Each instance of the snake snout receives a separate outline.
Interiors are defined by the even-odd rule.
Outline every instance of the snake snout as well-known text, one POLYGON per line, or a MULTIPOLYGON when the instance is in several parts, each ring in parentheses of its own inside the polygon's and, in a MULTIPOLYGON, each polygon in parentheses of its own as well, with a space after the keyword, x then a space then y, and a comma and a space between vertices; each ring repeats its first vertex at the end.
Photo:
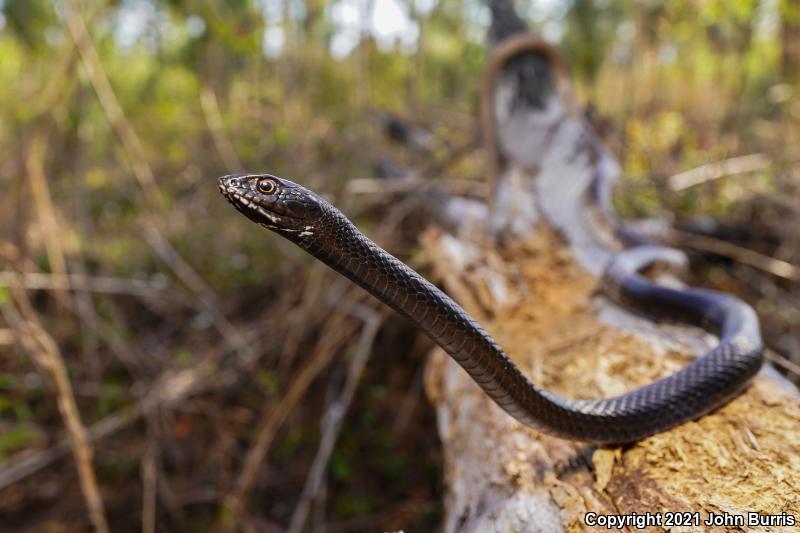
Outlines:
POLYGON ((229 188, 239 186, 238 180, 234 177, 230 176, 223 176, 218 179, 218 188, 223 194, 227 194, 229 192, 229 188))

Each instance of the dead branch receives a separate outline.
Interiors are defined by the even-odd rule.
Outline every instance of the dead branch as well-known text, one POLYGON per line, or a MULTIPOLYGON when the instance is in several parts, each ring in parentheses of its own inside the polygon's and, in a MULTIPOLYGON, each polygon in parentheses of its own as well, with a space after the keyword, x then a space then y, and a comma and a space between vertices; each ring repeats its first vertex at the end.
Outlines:
POLYGON ((323 419, 323 428, 319 446, 302 491, 300 499, 290 520, 290 524, 287 531, 291 533, 301 533, 304 526, 312 503, 319 493, 328 464, 346 414, 347 414, 369 354, 373 346, 375 337, 382 321, 381 315, 364 306, 357 306, 358 314, 363 315, 364 327, 349 366, 346 383, 340 396, 329 408, 323 419))
POLYGON ((156 499, 157 493, 158 475, 154 453, 151 443, 148 450, 142 458, 140 467, 142 480, 142 533, 155 533, 156 529, 156 499))
MULTIPOLYGON (((8 276, 0 276, 0 284, 7 285, 14 283, 28 289, 25 281, 30 281, 33 289, 38 285, 47 285, 50 281, 57 285, 60 279, 56 276, 40 272, 36 263, 26 257, 22 256, 18 248, 10 242, 0 240, 0 254, 10 262, 20 265, 17 269, 29 271, 21 274, 4 272, 8 276), (14 275, 18 276, 14 282, 14 275)), ((128 368, 136 368, 141 358, 134 349, 122 340, 118 332, 99 321, 85 320, 81 323, 87 325, 89 330, 99 336, 106 344, 114 355, 128 368)), ((70 305, 62 291, 53 286, 52 295, 59 304, 84 319, 79 310, 70 305)), ((80 274, 70 274, 70 281, 75 288, 80 288, 83 282, 89 279, 80 274)), ((175 300, 184 301, 179 296, 175 295, 175 300)), ((187 301, 183 305, 190 305, 187 301)), ((106 284, 102 281, 101 286, 106 284)), ((95 277, 94 279, 105 279, 95 277)))
POLYGON ((212 87, 206 85, 201 88, 200 100, 205 119, 211 133, 213 141, 222 160, 229 172, 244 173, 244 166, 236 153, 234 146, 226 130, 219 107, 218 99, 212 87))
MULTIPOLYGON (((235 367, 219 372, 219 363, 224 351, 221 347, 214 347, 192 368, 175 371, 165 371, 142 395, 140 401, 131 408, 123 410, 100 420, 88 428, 87 435, 90 443, 112 435, 151 413, 158 408, 174 407, 192 395, 219 384, 228 384, 232 382, 238 369, 235 367)), ((0 490, 39 471, 68 453, 70 448, 69 441, 63 441, 52 447, 18 459, 13 457, 0 467, 0 490)))
POLYGON ((773 350, 765 350, 765 357, 776 365, 780 366, 797 377, 800 377, 800 366, 782 355, 778 353, 773 350))
POLYGON ((13 330, 10 329, 0 328, 0 345, 9 345, 15 343, 15 336, 13 330))
POLYGON ((37 131, 30 142, 28 154, 26 158, 26 167, 29 178, 38 217, 42 227, 42 232, 51 270, 57 275, 67 278, 67 266, 62 241, 57 212, 50 195, 44 168, 44 161, 46 154, 46 144, 42 133, 37 131))
POLYGON ((141 141, 130 123, 127 119, 110 83, 83 19, 79 13, 80 8, 77 0, 68 0, 62 3, 63 14, 70 33, 81 57, 81 63, 87 74, 108 120, 124 147, 131 157, 132 169, 140 185, 151 208, 161 208, 165 203, 153 172, 147 161, 141 141))
MULTIPOLYGON (((203 362, 191 369, 164 372, 156 381, 133 408, 110 415, 89 427, 86 433, 89 442, 94 442, 113 435, 158 408, 174 406, 190 396, 211 386, 215 379, 226 380, 227 374, 220 376, 217 372, 216 359, 206 357, 203 362)), ((69 441, 63 441, 52 447, 19 459, 13 458, 7 461, 0 470, 0 490, 37 472, 61 458, 70 451, 69 441)))
MULTIPOLYGON (((216 386, 227 386, 236 381, 236 376, 251 367, 254 361, 238 359, 233 367, 220 372, 220 363, 225 350, 221 347, 214 347, 209 350, 209 354, 200 358, 200 362, 194 368, 177 371, 166 371, 153 382, 133 407, 108 416, 89 427, 87 434, 91 443, 113 435, 159 408, 174 407, 193 395, 216 386)), ((51 447, 31 454, 24 452, 10 459, 0 466, 0 490, 38 472, 68 454, 70 450, 69 441, 63 441, 51 447)), ((248 334, 245 341, 254 345, 264 345, 264 341, 260 341, 252 334, 248 334)), ((0 241, 0 251, 13 255, 16 249, 11 244, 7 249, 2 250, 3 241, 0 241)), ((13 335, 13 331, 9 331, 9 335, 13 335)))
POLYGON ((67 371, 61 353, 52 337, 43 328, 24 290, 17 286, 12 286, 13 303, 6 304, 2 309, 3 315, 17 335, 17 341, 31 356, 42 370, 48 372, 56 387, 58 406, 72 441, 72 447, 79 476, 81 488, 89 511, 90 518, 96 530, 101 533, 108 533, 108 527, 102 500, 92 465, 92 449, 75 400, 67 371))
POLYGON ((144 230, 145 239, 151 247, 180 280, 197 295, 201 308, 212 316, 214 325, 231 347, 237 351, 244 360, 251 360, 255 358, 255 353, 238 330, 227 318, 221 310, 218 300, 212 289, 205 282, 164 237, 152 223, 146 223, 144 230))
POLYGON ((423 190, 442 189, 454 195, 485 198, 488 193, 488 184, 469 180, 449 179, 429 180, 421 177, 409 171, 408 177, 387 179, 372 179, 366 178, 349 180, 346 191, 349 194, 374 194, 381 195, 407 193, 423 190))
POLYGON ((38 290, 61 291, 81 290, 98 293, 136 296, 142 298, 165 298, 188 305, 184 298, 173 292, 163 283, 144 280, 79 274, 75 273, 61 274, 34 272, 28 272, 0 271, 0 285, 7 286, 16 281, 27 290, 38 290))
POLYGON ((743 248, 725 241, 672 229, 668 233, 666 238, 669 243, 675 246, 684 247, 703 252, 708 252, 730 258, 741 263, 758 269, 773 275, 795 282, 800 281, 800 268, 783 260, 764 255, 749 249, 743 248))
POLYGON ((299 306, 287 305, 287 316, 288 322, 279 360, 279 368, 285 370, 289 368, 294 360, 303 332, 309 326, 308 322, 314 308, 318 305, 321 293, 325 287, 329 294, 333 293, 340 297, 344 293, 346 286, 343 280, 336 279, 333 283, 329 285, 330 278, 324 274, 320 274, 318 267, 314 264, 313 269, 315 274, 306 285, 299 306))
POLYGON ((291 386, 274 408, 263 411, 258 422, 255 441, 247 453, 243 464, 232 491, 224 497, 223 504, 226 510, 223 514, 219 525, 222 530, 229 531, 235 530, 244 510, 247 498, 276 432, 304 396, 308 388, 316 377, 326 368, 334 356, 348 340, 357 327, 357 323, 347 320, 349 311, 343 311, 332 316, 326 323, 307 363, 291 381, 291 386))
POLYGON ((721 161, 705 164, 669 177, 667 181, 668 188, 673 192, 678 192, 698 185, 729 176, 762 170, 771 164, 771 160, 761 153, 757 153, 731 158, 721 161))
MULTIPOLYGON (((417 405, 423 392, 425 365, 421 364, 415 373, 410 387, 400 402, 395 419, 392 425, 392 432, 397 435, 402 434, 408 426, 417 405)), ((422 338, 418 336, 418 340, 422 338)))

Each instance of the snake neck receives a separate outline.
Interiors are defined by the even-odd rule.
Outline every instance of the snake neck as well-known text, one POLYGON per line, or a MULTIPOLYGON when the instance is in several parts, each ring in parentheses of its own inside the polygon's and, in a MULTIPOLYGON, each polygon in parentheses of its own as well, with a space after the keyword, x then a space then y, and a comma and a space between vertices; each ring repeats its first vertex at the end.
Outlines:
POLYGON ((470 350, 481 349, 505 355, 496 343, 468 313, 442 291, 415 271, 376 244, 357 229, 341 212, 331 206, 318 226, 317 238, 302 246, 311 254, 370 293, 376 298, 410 320, 453 356, 457 357, 465 344, 470 344, 470 350), (456 339, 469 339, 468 343, 456 342, 456 339))

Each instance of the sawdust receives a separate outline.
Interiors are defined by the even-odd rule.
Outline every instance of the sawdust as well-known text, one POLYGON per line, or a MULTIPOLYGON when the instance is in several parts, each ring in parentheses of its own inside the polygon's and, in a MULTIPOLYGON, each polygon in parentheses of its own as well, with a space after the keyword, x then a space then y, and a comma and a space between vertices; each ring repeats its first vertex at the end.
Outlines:
MULTIPOLYGON (((761 377, 741 396, 710 415, 624 448, 599 449, 541 435, 516 423, 494 406, 455 364, 441 352, 432 356, 426 387, 438 411, 447 460, 448 510, 465 520, 479 512, 478 499, 485 509, 488 490, 495 506, 502 505, 500 496, 527 492, 557 507, 564 530, 583 531, 585 512, 612 513, 692 511, 741 514, 750 511, 768 514, 792 513, 800 523, 800 405, 797 398, 761 377)), ((568 248, 554 231, 543 226, 528 239, 500 247, 475 240, 465 241, 431 229, 421 240, 429 264, 448 292, 476 317, 539 386, 567 397, 599 398, 620 394, 677 371, 708 344, 708 335, 690 328, 664 327, 629 318, 623 327, 597 318, 611 305, 596 293, 599 281, 579 267, 573 260, 568 248)), ((752 527, 707 528, 711 531, 797 531, 797 527, 752 527)), ((704 527, 653 527, 644 531, 703 531, 704 527)))

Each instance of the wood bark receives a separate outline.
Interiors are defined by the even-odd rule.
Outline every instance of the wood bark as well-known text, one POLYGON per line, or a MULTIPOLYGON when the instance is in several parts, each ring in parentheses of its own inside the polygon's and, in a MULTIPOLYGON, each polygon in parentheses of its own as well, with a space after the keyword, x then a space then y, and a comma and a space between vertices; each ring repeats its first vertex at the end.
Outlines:
MULTIPOLYGON (((457 199, 441 210, 457 228, 450 233, 433 229, 423 235, 422 246, 439 283, 486 327, 513 359, 544 389, 569 397, 598 398, 620 394, 672 373, 717 342, 711 335, 691 327, 657 324, 632 315, 598 294, 598 276, 618 245, 585 208, 585 198, 598 172, 616 173, 618 167, 581 118, 569 113, 553 84, 538 83, 540 106, 520 106, 520 76, 508 70, 496 80, 494 99, 500 149, 505 161, 495 212, 487 221, 488 212, 457 199), (495 229, 492 239, 464 222, 467 213, 495 229)), ((443 531, 565 531, 606 530, 587 526, 587 513, 620 516, 659 512, 662 525, 646 527, 644 531, 796 531, 800 523, 800 403, 795 389, 768 365, 740 397, 707 416, 625 447, 598 447, 546 436, 520 425, 487 398, 460 367, 438 349, 430 357, 425 388, 438 414, 438 428, 445 452, 446 513, 443 531), (742 516, 744 526, 697 526, 693 520, 705 521, 711 512, 733 522, 742 516), (686 527, 668 527, 666 512, 697 512, 686 527), (754 526, 747 522, 749 511, 774 516, 772 525, 754 526), (793 517, 798 526, 787 525, 793 517)), ((633 525, 623 531, 640 531, 633 525)))

